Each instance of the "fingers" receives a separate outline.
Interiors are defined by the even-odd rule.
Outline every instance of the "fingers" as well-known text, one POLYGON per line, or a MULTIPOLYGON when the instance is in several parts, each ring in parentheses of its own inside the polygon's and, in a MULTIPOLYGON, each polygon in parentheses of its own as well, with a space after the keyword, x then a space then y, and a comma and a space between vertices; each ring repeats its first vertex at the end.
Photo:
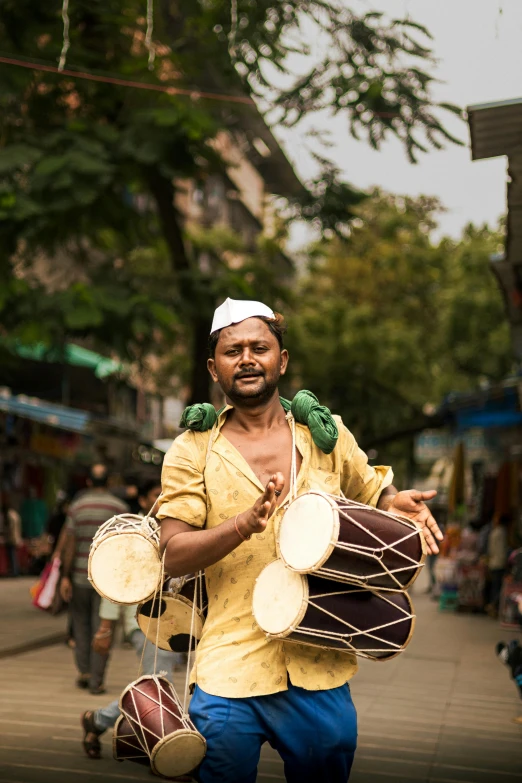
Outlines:
POLYGON ((267 515, 270 516, 274 509, 278 497, 280 496, 285 484, 283 473, 278 472, 272 475, 266 486, 263 494, 260 498, 261 508, 269 504, 268 506, 267 515))
POLYGON ((431 533, 433 537, 440 541, 444 538, 443 534, 438 525, 436 521, 427 508, 426 508, 424 512, 418 515, 417 520, 419 522, 431 533))
POLYGON ((413 500, 417 501, 424 501, 433 499, 437 494, 437 490, 428 490, 424 491, 414 490, 410 490, 410 496, 413 500))

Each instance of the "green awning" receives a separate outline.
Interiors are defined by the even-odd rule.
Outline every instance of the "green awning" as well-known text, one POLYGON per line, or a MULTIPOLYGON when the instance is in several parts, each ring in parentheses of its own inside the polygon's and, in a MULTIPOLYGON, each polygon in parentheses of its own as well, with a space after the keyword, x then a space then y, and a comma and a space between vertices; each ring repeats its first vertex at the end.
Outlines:
POLYGON ((125 367, 122 363, 101 355, 93 351, 68 342, 63 348, 49 347, 42 343, 30 344, 23 344, 17 341, 4 341, 5 345, 11 352, 24 359, 54 363, 63 363, 75 366, 85 367, 92 370, 97 378, 102 379, 123 371, 125 367))

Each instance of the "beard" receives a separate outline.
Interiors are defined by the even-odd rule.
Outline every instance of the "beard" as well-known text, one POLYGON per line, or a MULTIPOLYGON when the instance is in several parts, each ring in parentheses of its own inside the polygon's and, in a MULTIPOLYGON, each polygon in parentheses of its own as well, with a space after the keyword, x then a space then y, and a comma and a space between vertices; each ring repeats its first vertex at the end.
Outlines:
POLYGON ((239 407, 251 406, 253 407, 268 402, 273 396, 277 389, 280 376, 268 377, 263 373, 259 373, 259 381, 252 385, 252 388, 246 387, 241 388, 239 381, 242 376, 234 378, 229 385, 221 383, 222 389, 231 402, 239 407))

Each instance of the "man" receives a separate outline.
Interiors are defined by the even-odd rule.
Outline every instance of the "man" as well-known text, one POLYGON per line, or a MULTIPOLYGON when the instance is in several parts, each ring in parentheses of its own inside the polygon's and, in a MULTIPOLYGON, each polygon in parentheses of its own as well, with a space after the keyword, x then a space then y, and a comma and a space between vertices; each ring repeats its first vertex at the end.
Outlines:
POLYGON ((93 637, 99 623, 100 597, 88 581, 88 559, 90 547, 93 537, 101 525, 113 516, 127 512, 127 506, 107 490, 108 470, 104 464, 96 464, 91 467, 87 483, 88 489, 80 494, 69 508, 66 524, 66 538, 63 552, 62 573, 60 592, 63 600, 70 603, 73 634, 75 642, 75 655, 79 676, 77 680, 78 688, 88 688, 92 694, 104 693, 103 676, 106 662, 105 657, 93 651, 91 647, 93 637))
POLYGON ((193 674, 195 688, 189 714, 207 741, 207 753, 198 772, 201 783, 254 783, 261 745, 267 740, 283 757, 286 779, 292 783, 345 783, 348 779, 356 745, 356 716, 347 682, 358 669, 354 655, 267 640, 253 618, 251 604, 255 580, 264 567, 276 557, 276 534, 290 487, 292 461, 296 460, 298 494, 316 488, 414 518, 422 524, 430 551, 438 552, 435 538, 443 538, 424 501, 435 496, 436 492, 398 491, 392 486, 391 469, 371 467, 349 431, 338 421, 338 439, 328 454, 318 448, 307 425, 296 424, 294 445, 291 419, 285 415, 277 389, 280 376, 285 374, 289 355, 283 347, 284 319, 261 303, 226 301, 216 312, 211 334, 208 367, 213 380, 220 384, 228 403, 210 432, 187 431, 177 438, 166 456, 162 476, 163 495, 160 500, 161 538, 167 572, 173 576, 205 569, 208 598, 208 612, 193 674))
MULTIPOLYGON (((93 648, 107 663, 113 641, 115 626, 122 611, 125 638, 129 639, 139 658, 143 655, 143 674, 153 674, 156 657, 156 672, 166 671, 168 679, 172 679, 173 668, 185 662, 186 656, 182 653, 174 653, 158 649, 150 642, 146 640, 136 621, 136 613, 137 605, 120 606, 102 598, 100 605, 100 623, 93 640, 93 648)), ((120 713, 118 699, 97 710, 84 712, 81 720, 84 733, 83 746, 88 758, 97 759, 101 758, 101 744, 99 738, 106 731, 114 726, 120 713)), ((158 480, 150 479, 140 486, 138 493, 139 507, 142 517, 153 508, 161 492, 161 485, 158 480)))

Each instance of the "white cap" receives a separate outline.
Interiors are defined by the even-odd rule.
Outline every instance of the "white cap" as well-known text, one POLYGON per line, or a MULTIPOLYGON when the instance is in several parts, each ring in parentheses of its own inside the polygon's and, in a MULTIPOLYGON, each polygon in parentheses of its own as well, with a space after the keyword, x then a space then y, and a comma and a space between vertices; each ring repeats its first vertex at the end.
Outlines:
POLYGON ((259 301, 239 300, 235 300, 228 298, 215 311, 210 335, 211 334, 221 329, 240 322, 251 317, 265 317, 271 319, 275 319, 275 314, 269 307, 259 301))

